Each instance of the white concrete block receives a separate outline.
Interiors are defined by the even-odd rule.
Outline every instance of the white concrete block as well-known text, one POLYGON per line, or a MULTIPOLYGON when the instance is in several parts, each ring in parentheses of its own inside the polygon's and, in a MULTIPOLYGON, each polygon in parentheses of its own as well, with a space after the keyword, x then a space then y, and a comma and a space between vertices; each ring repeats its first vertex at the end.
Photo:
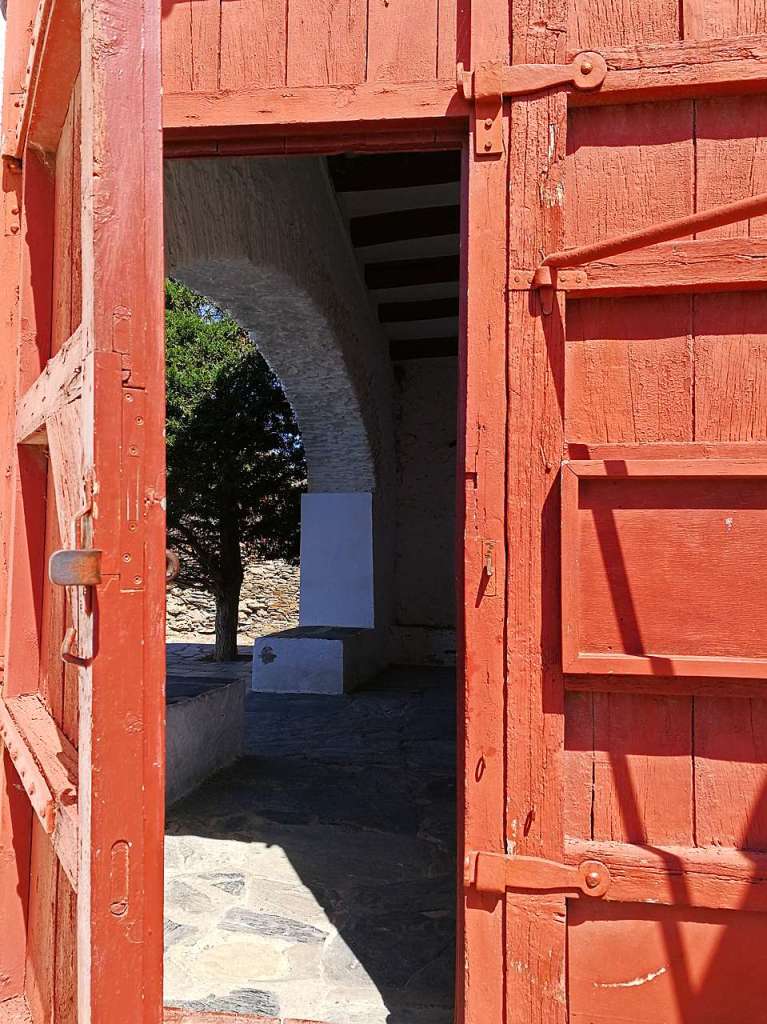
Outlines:
POLYGON ((302 495, 301 538, 301 568, 299 621, 301 626, 356 627, 372 629, 375 625, 373 534, 373 505, 371 493, 310 493, 302 495))
POLYGON ((259 692, 288 693, 340 694, 352 690, 382 670, 385 660, 382 637, 373 630, 343 628, 329 629, 322 627, 299 627, 259 639, 254 644, 252 689, 259 692))

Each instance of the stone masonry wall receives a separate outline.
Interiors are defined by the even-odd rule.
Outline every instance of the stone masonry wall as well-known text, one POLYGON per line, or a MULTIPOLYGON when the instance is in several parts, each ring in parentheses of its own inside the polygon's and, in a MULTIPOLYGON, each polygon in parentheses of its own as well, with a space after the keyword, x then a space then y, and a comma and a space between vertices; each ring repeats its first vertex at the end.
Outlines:
MULTIPOLYGON (((239 643, 246 643, 251 640, 298 625, 298 613, 300 568, 281 560, 257 562, 246 569, 241 596, 239 620, 239 643)), ((166 627, 167 641, 172 642, 199 643, 214 642, 215 602, 212 596, 196 588, 175 585, 168 590, 166 627)))

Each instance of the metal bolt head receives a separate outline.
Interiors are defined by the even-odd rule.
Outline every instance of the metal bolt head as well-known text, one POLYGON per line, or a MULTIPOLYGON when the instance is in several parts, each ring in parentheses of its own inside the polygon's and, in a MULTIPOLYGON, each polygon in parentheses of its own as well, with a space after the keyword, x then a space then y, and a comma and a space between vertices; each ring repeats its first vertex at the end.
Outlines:
POLYGON ((489 139, 484 143, 484 147, 485 151, 490 151, 492 148, 492 143, 489 139))
POLYGON ((585 881, 588 888, 593 889, 597 887, 600 883, 601 879, 600 873, 596 869, 592 869, 585 875, 585 881))
POLYGON ((489 130, 491 127, 492 129, 493 122, 491 118, 486 118, 484 124, 485 128, 489 130))
POLYGON ((582 75, 589 75, 594 69, 594 63, 589 59, 585 59, 587 60, 582 61, 580 68, 582 75))

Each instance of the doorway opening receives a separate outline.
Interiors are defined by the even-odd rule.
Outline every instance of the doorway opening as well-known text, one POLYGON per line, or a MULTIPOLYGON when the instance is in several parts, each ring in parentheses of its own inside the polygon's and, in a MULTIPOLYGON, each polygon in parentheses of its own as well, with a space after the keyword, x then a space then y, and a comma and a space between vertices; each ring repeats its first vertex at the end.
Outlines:
POLYGON ((169 782, 175 760, 190 771, 170 797, 166 829, 165 1001, 176 1007, 339 1024, 448 1024, 453 1018, 455 945, 456 755, 455 725, 457 364, 459 325, 460 152, 437 151, 297 157, 182 159, 167 162, 165 193, 168 273, 238 323, 280 382, 300 429, 308 477, 300 514, 300 576, 295 619, 240 638, 240 662, 204 661, 209 635, 170 635, 184 644, 169 644, 169 782), (220 758, 211 766, 204 759, 218 741, 220 758))

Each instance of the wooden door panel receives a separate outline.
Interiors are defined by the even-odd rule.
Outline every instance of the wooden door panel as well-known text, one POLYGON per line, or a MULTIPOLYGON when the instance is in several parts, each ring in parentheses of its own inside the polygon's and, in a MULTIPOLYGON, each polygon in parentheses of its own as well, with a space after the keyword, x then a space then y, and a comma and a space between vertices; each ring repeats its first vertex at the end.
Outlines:
POLYGON ((601 461, 569 462, 563 474, 563 600, 565 671, 668 675, 674 674, 761 677, 767 668, 767 647, 763 632, 765 587, 759 564, 767 552, 764 539, 767 522, 767 464, 717 460, 626 460, 618 447, 611 458, 601 461))
MULTIPOLYGON (((507 496, 510 568, 507 632, 507 851, 578 865, 586 855, 602 861, 612 876, 604 898, 566 900, 567 956, 543 926, 556 906, 550 894, 507 893, 507 1020, 729 1023, 759 1016, 766 992, 758 956, 767 925, 763 899, 767 751, 759 739, 767 671, 765 600, 760 572, 766 509, 763 363, 764 292, 740 290, 723 265, 715 281, 691 270, 684 282, 676 275, 664 292, 663 267, 703 255, 696 238, 632 254, 634 278, 602 295, 568 281, 541 307, 534 289, 519 306, 515 287, 509 297, 507 496), (568 459, 560 490, 539 492, 537 470, 550 464, 548 443, 562 428, 568 459), (560 577, 548 565, 546 525, 552 504, 562 513, 560 577), (548 631, 557 613, 548 603, 552 591, 562 598, 562 648, 551 650, 548 631), (558 787, 564 789, 562 850, 549 815, 558 787), (528 345, 537 330, 548 360, 545 382, 528 345), (560 373, 560 355, 564 355, 564 386, 555 403, 541 398, 560 373), (560 714, 566 723, 560 760, 551 745, 560 714), (539 728, 535 743, 525 744, 531 720, 539 728), (537 542, 533 552, 520 536, 525 529, 537 542), (537 440, 540 462, 526 447, 537 440), (565 993, 559 1004, 547 992, 565 993)), ((600 106, 594 95, 569 111, 562 192, 548 186, 562 171, 563 128, 554 116, 535 130, 552 143, 547 162, 535 165, 534 111, 518 119, 528 155, 511 174, 510 224, 512 280, 518 285, 551 248, 551 241, 525 256, 524 240, 563 216, 566 245, 591 243, 764 191, 759 163, 765 124, 763 95, 707 97, 702 91, 674 99, 600 106)), ((569 49, 711 38, 712 10, 703 3, 596 4, 572 0, 567 7, 548 5, 551 19, 567 14, 569 49)), ((734 240, 728 256, 741 258, 739 245, 764 243, 762 216, 703 233, 704 241, 734 240)), ((759 4, 747 4, 740 15, 726 18, 725 36, 760 23, 759 4)), ((582 277, 600 289, 596 263, 582 277)), ((511 116, 513 153, 516 101, 511 116)))
MULTIPOLYGON (((16 375, 3 381, 3 400, 15 408, 14 502, 5 665, 0 704, 0 731, 6 744, 0 866, 0 891, 5 893, 0 920, 0 997, 25 995, 33 1024, 89 1024, 96 1021, 156 1024, 162 1017, 162 926, 164 485, 159 0, 65 0, 41 5, 26 72, 39 85, 26 91, 21 129, 8 133, 6 157, 18 160, 22 184, 20 279, 3 340, 16 348, 16 375), (49 557, 89 548, 101 566, 99 582, 57 579, 49 557), (19 810, 19 793, 35 813, 34 819, 19 810)), ((9 5, 9 33, 23 36, 21 3, 9 5)))
POLYGON ((692 302, 689 295, 612 299, 585 299, 567 304, 565 410, 567 436, 614 444, 621 442, 685 441, 693 435, 693 349, 691 335, 692 302))
POLYGON ((767 997, 767 976, 760 965, 767 920, 763 914, 679 907, 657 907, 611 903, 596 904, 583 902, 570 905, 568 941, 568 984, 571 1024, 600 1024, 618 1021, 634 1024, 721 1024, 726 1021, 759 1020, 767 997))

